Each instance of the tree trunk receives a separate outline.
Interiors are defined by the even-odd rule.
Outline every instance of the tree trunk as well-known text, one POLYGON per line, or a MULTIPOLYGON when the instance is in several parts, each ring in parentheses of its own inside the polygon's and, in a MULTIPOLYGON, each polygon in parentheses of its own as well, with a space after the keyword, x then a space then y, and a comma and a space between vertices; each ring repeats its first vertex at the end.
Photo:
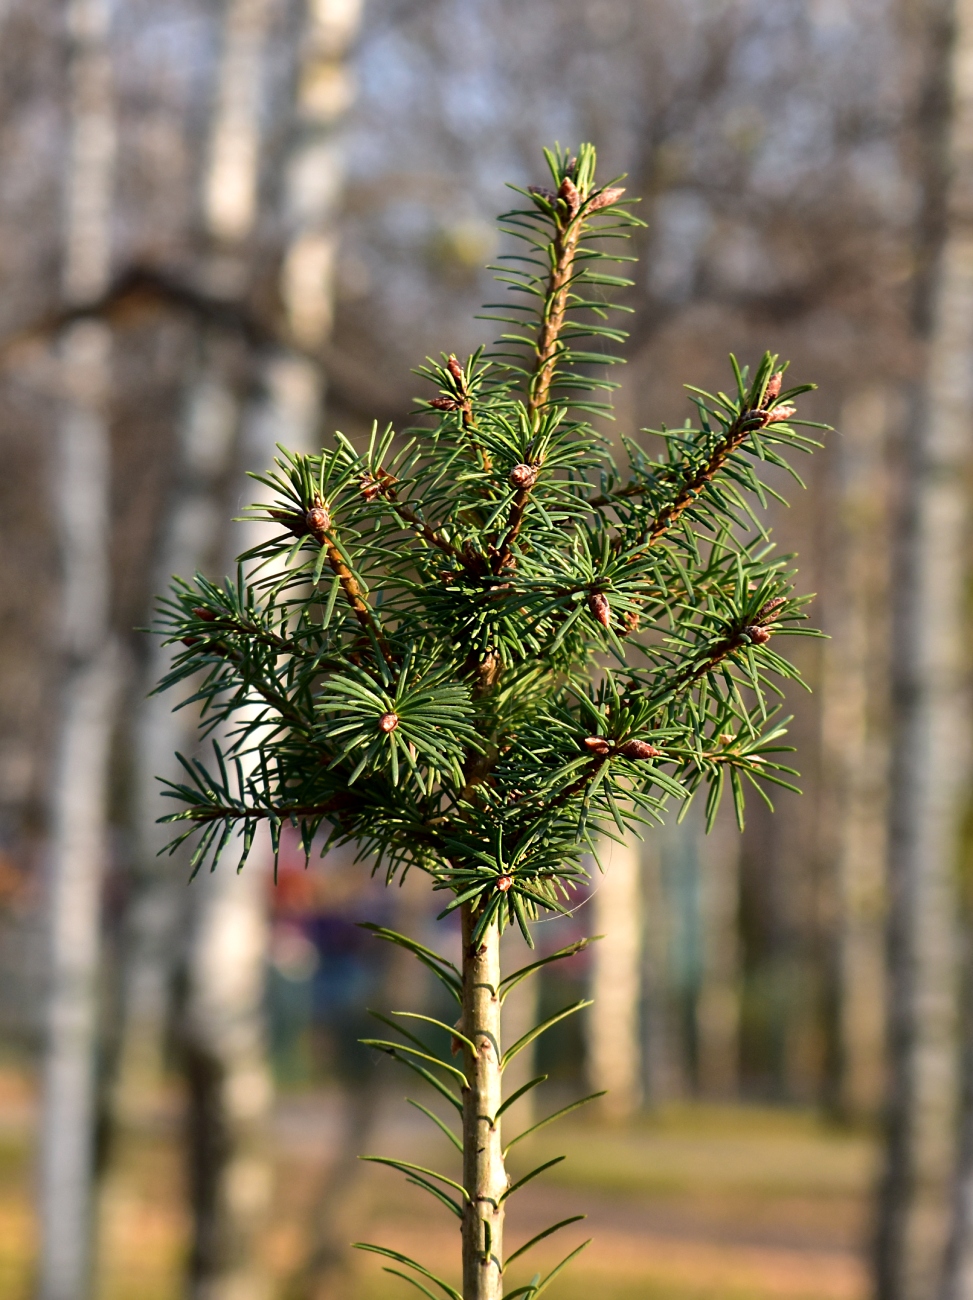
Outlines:
MULTIPOLYGON (((57 497, 52 506, 63 557, 63 636, 65 659, 57 753, 52 773, 49 879, 50 963, 43 1090, 39 1191, 41 1300, 81 1300, 90 1293, 95 1110, 95 1067, 101 895, 105 864, 110 740, 119 667, 109 623, 110 573, 109 429, 106 408, 111 376, 111 337, 106 325, 83 321, 66 332, 61 347, 62 402, 58 433, 57 497)), ((64 294, 71 303, 96 297, 108 283, 115 140, 109 41, 110 15, 106 0, 71 0, 66 12, 70 49, 70 140, 66 179, 64 294)))
POLYGON ((830 916, 833 939, 833 1044, 829 1086, 831 1109, 845 1119, 873 1118, 880 1109, 884 1075, 884 980, 882 934, 885 892, 887 744, 878 726, 887 712, 887 651, 889 632, 884 614, 889 593, 887 455, 888 400, 883 390, 871 389, 855 394, 843 407, 839 426, 846 434, 832 450, 835 477, 828 591, 832 594, 825 623, 831 639, 824 646, 822 734, 829 857, 833 863, 830 916))
POLYGON ((266 941, 266 873, 259 868, 260 856, 266 860, 266 847, 239 877, 232 871, 232 843, 220 869, 193 885, 192 942, 186 972, 186 1002, 180 1030, 180 1047, 190 1094, 188 1139, 191 1198, 194 1216, 194 1237, 190 1261, 190 1295, 193 1300, 257 1300, 270 1294, 270 1284, 259 1263, 255 1240, 270 1203, 272 1173, 266 1147, 266 1121, 272 1090, 266 1052, 263 1000, 266 941))
MULTIPOLYGON (((968 490, 973 332, 973 1, 959 0, 953 11, 954 24, 937 85, 946 77, 953 95, 941 136, 946 166, 945 221, 928 223, 929 298, 923 325, 928 352, 923 391, 918 401, 906 481, 893 662, 894 725, 890 828, 890 927, 889 931, 890 1073, 887 1161, 880 1203, 877 1275, 881 1300, 925 1300, 940 1284, 955 1141, 956 1085, 956 859, 959 802, 967 783, 969 742, 966 692, 964 607, 969 507, 968 490)), ((936 138, 923 142, 934 151, 936 138)))
MULTIPOLYGON (((964 563, 969 547, 969 449, 973 385, 970 369, 973 352, 973 2, 956 0, 952 61, 952 110, 948 157, 951 185, 946 204, 947 224, 938 284, 938 318, 932 341, 929 389, 944 385, 935 446, 943 473, 945 500, 932 502, 933 507, 954 512, 945 519, 951 533, 940 541, 943 548, 951 545, 953 570, 946 575, 955 583, 953 625, 947 625, 947 634, 956 638, 949 648, 947 691, 951 686, 956 714, 949 724, 960 732, 942 739, 955 744, 960 761, 944 794, 949 799, 947 832, 955 829, 958 800, 969 800, 969 702, 960 677, 969 664, 963 648, 968 639, 968 572, 964 563)), ((966 940, 962 1116, 951 1231, 942 1291, 945 1300, 969 1300, 973 1295, 973 1021, 968 1007, 973 978, 968 914, 966 940)), ((949 853, 945 866, 955 866, 955 854, 949 853)))
POLYGON ((501 1300, 504 1207, 501 1199, 508 1187, 501 1141, 501 1123, 494 1118, 502 1103, 501 1072, 500 934, 496 923, 489 926, 478 945, 471 940, 477 919, 468 905, 462 908, 462 965, 463 987, 462 1031, 477 1050, 464 1046, 463 1058, 469 1086, 463 1093, 463 1184, 467 1194, 462 1225, 463 1300, 501 1300))
POLYGON ((641 1100, 641 1036, 640 1032, 642 935, 639 842, 630 836, 624 844, 609 842, 604 845, 607 871, 594 877, 593 899, 595 932, 606 937, 593 948, 592 997, 598 1012, 587 1019, 588 1075, 592 1089, 607 1091, 600 1103, 604 1115, 619 1121, 633 1115, 641 1100))
POLYGON ((700 828, 701 891, 703 934, 701 978, 696 1012, 697 1078, 700 1093, 705 1097, 726 1100, 737 1095, 739 1083, 740 1049, 740 984, 739 901, 741 837, 730 807, 724 803, 709 836, 704 837, 700 828))
POLYGON ((686 1094, 686 1074, 681 1032, 673 1002, 671 977, 673 932, 673 915, 665 885, 662 856, 662 828, 649 832, 644 848, 641 879, 645 923, 642 963, 642 978, 645 1015, 644 1072, 646 1101, 652 1105, 668 1102, 686 1094))
MULTIPOLYGON (((170 696, 148 694, 169 669, 175 651, 150 637, 143 672, 145 697, 133 722, 135 863, 132 900, 125 928, 122 1043, 115 1087, 115 1106, 124 1114, 137 1105, 138 1098, 161 1078, 166 1027, 170 1015, 172 984, 178 957, 178 936, 189 898, 185 888, 188 854, 158 856, 171 837, 171 828, 157 821, 167 810, 159 778, 179 779, 181 770, 174 754, 191 746, 195 721, 189 710, 174 712, 170 696)), ((238 406, 220 378, 232 364, 225 354, 231 343, 210 333, 201 339, 200 376, 193 384, 178 429, 176 464, 152 586, 153 593, 164 591, 173 576, 212 571, 218 536, 226 513, 226 480, 237 434, 238 406)))

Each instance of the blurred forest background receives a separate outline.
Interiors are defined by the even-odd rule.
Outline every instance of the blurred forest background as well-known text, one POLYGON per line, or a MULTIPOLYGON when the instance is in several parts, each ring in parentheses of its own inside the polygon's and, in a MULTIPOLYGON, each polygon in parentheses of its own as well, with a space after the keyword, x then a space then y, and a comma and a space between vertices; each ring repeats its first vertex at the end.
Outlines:
MULTIPOLYGON (((356 1045, 372 1006, 414 979, 353 923, 426 915, 424 890, 385 892, 346 854, 304 865, 287 849, 276 888, 266 861, 186 886, 186 859, 161 857, 160 786, 192 727, 150 691, 167 652, 142 632, 171 573, 227 573, 245 540, 231 520, 252 497, 243 472, 268 465, 276 442, 311 450, 335 427, 361 438, 373 421, 407 424, 424 355, 468 351, 493 336, 475 312, 498 293, 485 266, 500 252, 493 217, 508 204, 503 182, 543 183, 541 145, 594 140, 604 175, 626 172, 644 218, 616 430, 628 433, 688 416, 683 383, 726 388, 729 350, 752 363, 769 347, 820 388, 801 411, 837 427, 787 510, 774 508, 776 543, 800 556, 799 590, 818 592, 810 617, 831 639, 796 646, 814 693, 787 698, 804 794, 751 805, 742 837, 728 816, 705 838, 696 814, 622 850, 572 919, 539 927, 550 950, 585 932, 611 936, 540 989, 554 1007, 568 982, 598 999, 599 1016, 550 1040, 533 1062, 571 1089, 610 1086, 602 1111, 570 1129, 568 1172, 535 1196, 538 1220, 552 1205, 591 1206, 597 1244, 559 1294, 680 1300, 972 1300, 973 1289, 973 1060, 967 858, 971 810, 967 710, 969 448, 973 441, 973 4, 965 0, 39 0, 0 0, 0 1010, 0 1291, 13 1299, 380 1300, 388 1280, 344 1246, 376 1220, 389 1241, 421 1234, 446 1256, 443 1225, 417 1216, 385 1173, 365 1174, 354 1157, 377 1139, 414 1151, 418 1139, 386 1100, 400 1089, 356 1045)), ((434 997, 420 982, 406 989, 417 1008, 434 997)))

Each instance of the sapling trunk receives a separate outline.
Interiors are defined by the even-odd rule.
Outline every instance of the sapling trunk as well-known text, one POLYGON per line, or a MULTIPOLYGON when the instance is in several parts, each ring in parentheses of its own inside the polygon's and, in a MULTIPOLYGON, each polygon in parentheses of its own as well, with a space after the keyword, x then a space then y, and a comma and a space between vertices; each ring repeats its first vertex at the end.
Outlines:
POLYGON ((470 1085, 463 1092, 463 1184, 467 1194, 462 1225, 463 1300, 499 1300, 502 1294, 503 1229, 504 1209, 502 1198, 508 1186, 501 1140, 501 1122, 497 1115, 501 1105, 501 1062, 500 933, 498 923, 490 924, 478 942, 472 938, 478 917, 470 904, 462 908, 462 1032, 476 1050, 464 1043, 465 1072, 470 1085))

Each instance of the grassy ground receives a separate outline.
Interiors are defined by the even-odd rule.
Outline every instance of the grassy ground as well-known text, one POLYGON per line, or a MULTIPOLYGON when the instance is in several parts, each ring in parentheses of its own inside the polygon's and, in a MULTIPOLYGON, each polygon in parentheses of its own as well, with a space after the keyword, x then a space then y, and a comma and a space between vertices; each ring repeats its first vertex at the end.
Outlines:
MULTIPOLYGON (((860 1300, 867 1292, 862 1246, 867 1232, 867 1202, 875 1154, 868 1136, 831 1129, 805 1114, 745 1108, 679 1107, 619 1129, 581 1121, 540 1134, 515 1165, 519 1172, 563 1152, 569 1159, 512 1201, 507 1250, 559 1219, 584 1211, 590 1216, 512 1266, 512 1286, 545 1270, 587 1235, 594 1242, 548 1292, 554 1300, 814 1300, 860 1300)), ((102 1200, 98 1300, 177 1300, 187 1233, 173 1111, 164 1109, 121 1140, 102 1200)), ((305 1222, 316 1181, 327 1164, 337 1126, 335 1099, 307 1096, 282 1103, 276 1126, 277 1189, 263 1247, 268 1268, 280 1280, 292 1273, 306 1250, 305 1222)), ((388 1170, 366 1165, 340 1198, 341 1230, 415 1255, 455 1282, 456 1236, 451 1216, 388 1170)), ((34 1237, 30 1206, 32 1148, 29 1107, 6 1106, 10 1091, 0 1087, 0 1294, 9 1300, 28 1300, 34 1237)), ((383 1300, 417 1294, 383 1273, 376 1257, 359 1255, 327 1294, 346 1300, 383 1300)), ((376 1151, 416 1155, 421 1133, 390 1118, 370 1146, 376 1151)), ((423 1163, 447 1158, 444 1150, 423 1148, 423 1163)))

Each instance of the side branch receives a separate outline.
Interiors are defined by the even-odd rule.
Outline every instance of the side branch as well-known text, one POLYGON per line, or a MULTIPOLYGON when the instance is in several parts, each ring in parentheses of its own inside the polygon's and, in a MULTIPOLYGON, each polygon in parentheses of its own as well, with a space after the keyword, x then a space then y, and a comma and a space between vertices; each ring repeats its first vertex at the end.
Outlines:
POLYGON ((731 455, 738 450, 752 430, 762 426, 766 421, 763 412, 746 410, 740 412, 728 428, 724 437, 704 464, 685 479, 682 487, 676 498, 659 512, 648 530, 648 546, 654 545, 681 515, 688 508, 693 504, 708 484, 723 467, 731 455))
POLYGON ((316 495, 312 505, 299 524, 325 551, 328 564, 338 579, 348 603, 363 629, 374 639, 389 667, 394 667, 395 661, 383 629, 365 600, 360 584, 347 564, 331 533, 332 519, 328 506, 316 495))
POLYGON ((362 476, 361 490, 367 501, 371 501, 380 496, 391 505, 396 515, 407 523, 416 533, 424 538, 429 544, 469 568, 469 561, 466 554, 420 517, 412 507, 398 500, 395 484, 398 480, 392 475, 379 468, 374 475, 368 474, 362 476))

